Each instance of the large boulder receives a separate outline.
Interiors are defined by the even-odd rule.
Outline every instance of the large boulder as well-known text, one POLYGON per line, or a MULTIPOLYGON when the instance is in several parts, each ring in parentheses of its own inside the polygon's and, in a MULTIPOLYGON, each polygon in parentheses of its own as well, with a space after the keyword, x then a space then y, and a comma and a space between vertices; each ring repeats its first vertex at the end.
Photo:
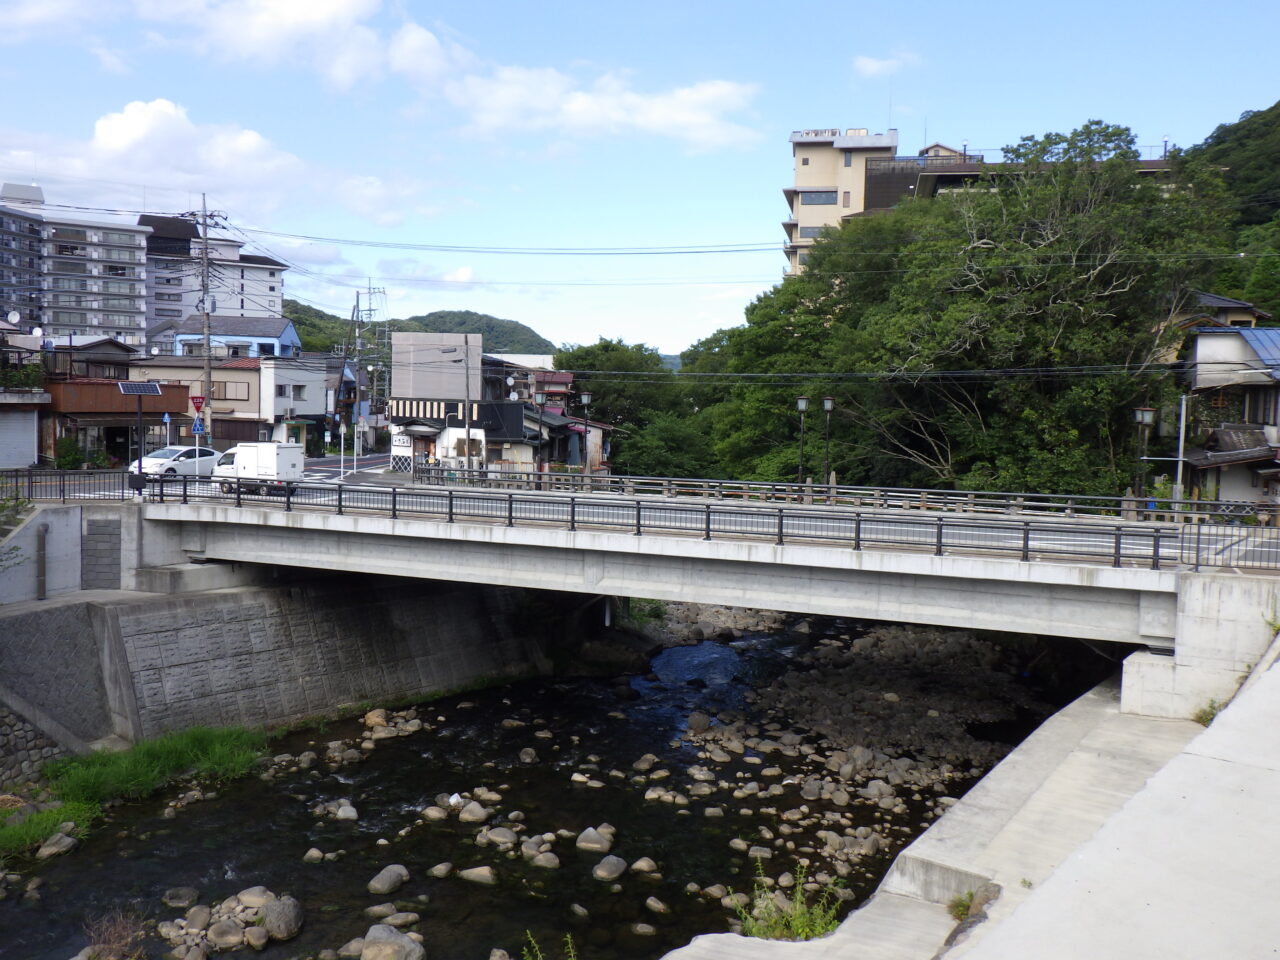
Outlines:
POLYGON ((576 848, 587 852, 608 853, 613 845, 610 838, 606 836, 595 828, 588 827, 579 834, 576 841, 576 848))
POLYGON ((267 901, 261 909, 262 926, 273 940, 287 940, 297 935, 303 923, 303 914, 301 903, 289 895, 267 901))
POLYGON ((422 945, 389 925, 378 924, 371 927, 364 937, 359 960, 425 960, 425 951, 422 945))

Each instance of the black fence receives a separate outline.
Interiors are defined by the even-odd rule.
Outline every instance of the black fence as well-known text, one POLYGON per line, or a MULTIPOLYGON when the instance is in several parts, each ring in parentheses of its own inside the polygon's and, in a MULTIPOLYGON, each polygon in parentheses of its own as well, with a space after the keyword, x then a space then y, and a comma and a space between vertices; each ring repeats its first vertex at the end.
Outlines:
MULTIPOLYGON (((371 486, 312 483, 271 484, 186 477, 161 477, 150 480, 143 494, 149 502, 221 502, 235 507, 268 506, 287 511, 298 510, 511 525, 541 525, 570 530, 598 529, 631 534, 830 545, 852 550, 905 550, 927 554, 1003 557, 1029 562, 1060 561, 1162 569, 1206 567, 1280 571, 1280 530, 1246 523, 1137 523, 1098 517, 988 517, 938 512, 882 511, 864 505, 840 510, 807 508, 802 504, 770 505, 754 502, 576 494, 546 491, 371 486)), ((0 495, 36 501, 127 500, 136 496, 122 471, 0 471, 0 495)))

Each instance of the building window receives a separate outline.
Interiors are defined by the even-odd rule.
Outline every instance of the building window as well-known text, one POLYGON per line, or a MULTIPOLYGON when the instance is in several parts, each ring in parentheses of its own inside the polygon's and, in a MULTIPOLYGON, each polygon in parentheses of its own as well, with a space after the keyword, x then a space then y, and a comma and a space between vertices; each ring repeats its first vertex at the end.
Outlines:
MULTIPOLYGON (((240 278, 241 280, 245 279, 245 272, 244 268, 240 268, 240 278)), ((241 286, 241 290, 243 290, 243 283, 241 286)))
POLYGON ((288 385, 282 384, 277 384, 275 388, 275 394, 277 398, 282 398, 287 399, 288 395, 288 385))
POLYGON ((243 310, 245 309, 245 302, 244 298, 240 298, 240 309, 243 310))
MULTIPOLYGON (((124 266, 106 265, 102 269, 103 276, 120 277, 135 277, 137 273, 132 269, 124 266)), ((163 280, 159 282, 181 282, 179 281, 165 281, 163 280)))
POLYGON ((182 278, 178 278, 157 278, 156 283, 159 285, 176 285, 180 286, 183 282, 182 278))
POLYGON ((102 235, 102 242, 107 243, 135 245, 135 240, 134 235, 127 233, 120 232, 104 231, 102 235))
POLYGON ((809 191, 801 194, 801 201, 802 205, 834 205, 837 201, 837 196, 836 191, 809 191))
POLYGON ((155 297, 156 301, 181 301, 183 294, 177 293, 156 292, 155 297))
POLYGON ((270 343, 259 344, 259 354, 262 356, 275 356, 275 345, 270 343))
POLYGON ((154 312, 157 317, 174 317, 172 318, 180 317, 182 312, 180 309, 162 308, 156 308, 154 312))
POLYGON ((852 151, 846 149, 843 153, 843 165, 846 167, 851 167, 852 163, 852 151))
POLYGON ((851 191, 844 191, 842 197, 842 206, 845 208, 849 208, 851 205, 851 191))
POLYGON ((819 226, 812 226, 808 227, 799 227, 799 238, 815 239, 821 236, 823 227, 819 226))
POLYGON ((275 292, 276 290, 276 285, 269 285, 268 287, 268 291, 271 292, 275 292))
POLYGON ((269 271, 268 272, 268 276, 272 278, 275 278, 277 274, 275 270, 271 270, 269 271))
POLYGON ((136 290, 135 284, 116 281, 103 281, 102 286, 103 292, 122 294, 134 294, 136 290))
POLYGON ((305 399, 305 385, 299 384, 294 384, 292 387, 292 399, 296 401, 300 401, 305 399))
POLYGON ((247 401, 249 397, 249 387, 247 382, 237 381, 225 381, 212 383, 212 399, 223 400, 233 400, 247 401))
POLYGON ((807 157, 801 158, 801 166, 808 166, 811 160, 807 157))

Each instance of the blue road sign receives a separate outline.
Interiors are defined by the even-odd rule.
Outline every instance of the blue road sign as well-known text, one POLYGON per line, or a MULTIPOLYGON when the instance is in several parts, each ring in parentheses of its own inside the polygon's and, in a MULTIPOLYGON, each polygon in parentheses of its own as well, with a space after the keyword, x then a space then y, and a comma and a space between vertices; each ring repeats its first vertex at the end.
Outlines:
POLYGON ((205 431, 203 420, 198 418, 193 421, 192 431, 193 435, 203 435, 205 431))

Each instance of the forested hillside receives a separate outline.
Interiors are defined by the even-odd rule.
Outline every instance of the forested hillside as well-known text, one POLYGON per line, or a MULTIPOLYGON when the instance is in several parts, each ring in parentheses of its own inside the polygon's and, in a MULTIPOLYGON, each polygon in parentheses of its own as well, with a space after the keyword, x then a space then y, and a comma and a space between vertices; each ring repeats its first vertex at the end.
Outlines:
MULTIPOLYGON (((557 346, 524 324, 470 311, 437 311, 429 314, 387 321, 389 330, 399 332, 446 332, 482 334, 485 352, 493 353, 520 353, 553 354, 557 346)), ((293 321, 302 341, 304 350, 326 352, 343 343, 349 320, 285 298, 283 315, 293 321)))

